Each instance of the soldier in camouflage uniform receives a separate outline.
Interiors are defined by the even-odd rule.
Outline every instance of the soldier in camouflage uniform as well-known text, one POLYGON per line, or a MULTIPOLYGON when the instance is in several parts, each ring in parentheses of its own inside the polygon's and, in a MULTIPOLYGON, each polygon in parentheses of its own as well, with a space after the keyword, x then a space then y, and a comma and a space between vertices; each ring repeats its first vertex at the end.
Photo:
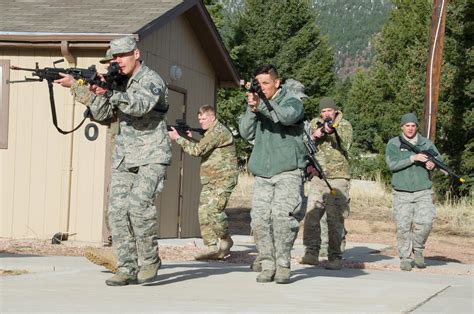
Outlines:
POLYGON ((338 114, 342 118, 342 113, 338 111, 334 100, 328 97, 323 97, 320 102, 319 106, 321 117, 311 120, 312 137, 318 150, 318 159, 327 178, 336 195, 332 195, 326 185, 322 191, 322 202, 314 198, 308 206, 308 211, 305 218, 304 227, 303 243, 305 247, 305 253, 300 263, 315 265, 319 264, 319 252, 321 244, 321 233, 320 220, 325 212, 327 216, 328 234, 328 262, 326 269, 338 270, 342 268, 342 254, 341 250, 342 234, 344 230, 344 221, 350 213, 349 202, 350 198, 349 194, 350 180, 348 152, 352 142, 352 125, 346 120, 341 118, 337 126, 329 126, 326 120, 337 121, 338 114))
MULTIPOLYGON (((386 148, 386 162, 392 173, 393 201, 394 215, 397 233, 397 246, 400 259, 400 269, 406 271, 410 271, 414 265, 419 268, 426 268, 423 253, 427 239, 432 228, 432 224, 435 217, 435 208, 432 197, 432 184, 429 172, 434 169, 435 164, 429 160, 425 154, 421 153, 417 154, 401 147, 400 137, 396 136, 388 141, 386 148), (414 254, 414 262, 412 256, 414 254)), ((439 155, 437 148, 430 140, 417 133, 418 119, 413 113, 408 113, 402 116, 400 124, 401 128, 401 135, 405 140, 416 146, 422 151, 431 149, 439 155)))
POLYGON ((115 286, 138 282, 142 283, 154 280, 161 263, 158 253, 157 214, 154 203, 157 196, 163 189, 166 167, 171 162, 171 143, 167 133, 165 117, 168 108, 167 95, 168 91, 164 80, 156 73, 140 61, 140 52, 132 35, 111 40, 110 47, 115 62, 119 64, 121 72, 129 78, 125 92, 114 90, 106 90, 93 84, 91 91, 96 95, 90 106, 94 119, 101 121, 116 115, 119 122, 119 128, 115 140, 115 148, 112 159, 112 171, 109 192, 109 205, 108 212, 110 229, 113 241, 113 246, 118 258, 118 267, 116 275, 106 281, 107 285, 115 286), (142 265, 138 266, 138 256, 142 265))
POLYGON ((239 128, 241 136, 246 140, 254 143, 248 166, 251 173, 255 175, 255 180, 253 191, 251 218, 251 226, 258 251, 262 270, 257 277, 257 282, 275 282, 280 284, 289 283, 290 279, 290 267, 291 251, 299 229, 299 222, 304 216, 303 170, 305 166, 304 158, 305 152, 303 141, 303 120, 304 112, 303 105, 300 99, 286 88, 281 86, 277 71, 272 65, 263 65, 255 71, 255 76, 261 87, 263 92, 273 108, 271 112, 256 93, 247 93, 248 108, 239 121, 239 128))
MULTIPOLYGON (((238 177, 237 160, 233 136, 230 130, 216 119, 214 107, 205 104, 198 110, 198 118, 200 126, 205 132, 203 137, 197 143, 179 135, 174 128, 168 132, 171 139, 176 141, 183 149, 187 153, 193 156, 201 157, 200 175, 202 187, 198 212, 201 234, 204 243, 207 247, 206 251, 195 256, 195 260, 216 259, 222 259, 230 253, 233 242, 229 234, 227 216, 224 210, 232 192, 237 183, 238 177)), ((188 132, 187 136, 192 139, 192 133, 188 132)))

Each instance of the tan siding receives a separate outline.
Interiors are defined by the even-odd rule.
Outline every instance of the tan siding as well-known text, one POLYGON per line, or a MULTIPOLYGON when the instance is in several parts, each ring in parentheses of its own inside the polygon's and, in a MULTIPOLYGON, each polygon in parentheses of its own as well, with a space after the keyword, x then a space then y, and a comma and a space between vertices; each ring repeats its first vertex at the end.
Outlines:
MULTIPOLYGON (((0 236, 21 238, 28 237, 48 239, 57 231, 78 233, 72 239, 84 241, 101 242, 103 219, 102 213, 106 203, 106 177, 108 164, 106 126, 99 126, 99 138, 93 142, 86 141, 83 127, 72 135, 60 135, 52 125, 47 84, 43 83, 25 83, 10 85, 9 149, 0 150, 1 195, 0 204, 0 236)), ((180 16, 139 42, 139 46, 146 64, 157 71, 166 81, 186 91, 186 120, 191 126, 198 127, 196 115, 198 107, 204 104, 215 104, 215 73, 206 54, 186 19, 180 16), (172 82, 168 71, 173 64, 182 67, 182 78, 172 82)), ((200 159, 186 155, 183 162, 181 224, 183 237, 199 236, 197 217, 200 188, 199 169, 200 159)), ((34 67, 36 60, 41 67, 52 66, 52 62, 62 57, 59 50, 10 49, 0 48, 0 58, 9 59, 13 65, 24 67, 34 67)), ((55 85, 54 89, 59 123, 62 128, 68 130, 81 120, 84 107, 79 104, 75 105, 67 89, 55 85)), ((105 52, 97 50, 73 50, 72 54, 77 57, 77 67, 87 67, 92 64, 99 65, 98 60, 105 52)), ((25 72, 11 71, 11 80, 24 78, 25 72)), ((178 190, 162 196, 175 198, 180 195, 178 190)), ((66 63, 58 67, 67 67, 66 63)))
MULTIPOLYGON (((0 236, 23 238, 50 238, 55 232, 79 232, 75 239, 86 241, 100 241, 102 228, 104 153, 104 135, 95 142, 86 143, 89 147, 80 147, 85 140, 82 128, 72 135, 60 135, 52 124, 47 84, 43 82, 30 82, 10 85, 9 149, 0 151, 0 159, 2 198, 0 212, 2 217, 0 236), (82 154, 71 155, 73 145, 82 154), (91 191, 85 194, 83 186, 92 186, 91 191), (70 202, 70 198, 84 200, 83 203, 70 202), (69 202, 71 205, 71 214, 68 213, 69 202), (101 206, 89 205, 90 201, 101 206), (80 172, 81 180, 76 180, 80 172), (69 181, 73 188, 69 191, 69 181), (99 181, 103 184, 91 184, 99 181), (70 218, 70 227, 66 224, 70 218)), ((58 50, 41 50, 25 49, 21 51, 2 49, 0 53, 1 58, 10 59, 12 65, 31 68, 38 62, 40 67, 51 67, 53 61, 62 58, 58 50)), ((74 126, 81 120, 84 109, 82 105, 74 106, 69 91, 57 85, 54 89, 58 122, 62 129, 69 130, 72 126, 72 111, 74 110, 74 126)), ((11 71, 11 80, 22 79, 26 76, 31 77, 29 73, 21 71, 11 71)), ((66 63, 57 65, 57 67, 69 67, 66 63)))
MULTIPOLYGON (((106 151, 107 147, 106 143, 108 134, 106 125, 101 125, 96 123, 99 128, 99 137, 94 141, 87 140, 84 135, 84 128, 90 121, 88 120, 82 128, 74 133, 72 159, 71 198, 71 207, 69 223, 69 231, 73 233, 77 233, 76 238, 84 241, 101 242, 102 236, 103 213, 106 203, 104 200, 104 190, 106 189, 104 177, 106 170, 106 151)), ((97 56, 103 55, 104 51, 89 51, 76 53, 77 59, 77 67, 86 68, 95 64, 99 72, 104 73, 104 67, 98 61, 97 56)), ((75 107, 75 126, 82 120, 85 107, 78 103, 75 107)), ((72 98, 68 96, 65 101, 72 105, 72 98)))

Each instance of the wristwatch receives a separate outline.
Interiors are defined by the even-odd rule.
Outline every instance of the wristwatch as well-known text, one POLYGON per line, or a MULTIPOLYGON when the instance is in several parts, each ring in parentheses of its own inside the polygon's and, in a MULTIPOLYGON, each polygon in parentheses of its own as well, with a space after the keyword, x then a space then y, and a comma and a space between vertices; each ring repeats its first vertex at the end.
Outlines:
POLYGON ((113 95, 113 91, 111 90, 107 90, 107 93, 106 91, 105 95, 107 98, 111 98, 113 95))

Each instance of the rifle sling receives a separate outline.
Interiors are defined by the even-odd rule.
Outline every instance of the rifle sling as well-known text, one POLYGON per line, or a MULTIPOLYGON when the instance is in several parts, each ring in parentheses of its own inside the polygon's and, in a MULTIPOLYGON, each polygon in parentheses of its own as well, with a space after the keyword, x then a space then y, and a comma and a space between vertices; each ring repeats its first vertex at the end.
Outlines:
POLYGON ((57 117, 55 106, 54 94, 53 89, 53 84, 51 80, 47 80, 50 99, 50 104, 52 116, 53 123, 56 129, 62 134, 68 134, 73 132, 80 128, 88 117, 90 116, 90 110, 88 107, 84 113, 84 117, 83 119, 76 127, 69 131, 65 131, 63 130, 58 126, 57 117))

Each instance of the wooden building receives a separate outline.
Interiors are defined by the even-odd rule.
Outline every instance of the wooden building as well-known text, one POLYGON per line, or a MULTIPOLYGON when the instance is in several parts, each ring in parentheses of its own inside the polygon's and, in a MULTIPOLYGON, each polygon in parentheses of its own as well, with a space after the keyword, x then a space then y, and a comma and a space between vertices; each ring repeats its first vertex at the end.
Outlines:
MULTIPOLYGON (((0 25, 0 193, 0 237, 49 239, 57 232, 76 233, 71 239, 99 243, 107 236, 102 213, 107 204, 107 189, 110 170, 111 142, 109 125, 98 125, 100 136, 93 142, 85 138, 83 125, 77 132, 62 136, 55 128, 52 122, 47 84, 43 82, 9 83, 30 76, 29 72, 8 70, 11 65, 33 69, 37 61, 40 68, 53 66, 54 61, 64 58, 64 62, 55 66, 67 68, 72 67, 86 68, 93 64, 103 71, 98 61, 103 57, 111 39, 131 34, 138 38, 143 61, 162 76, 168 84, 170 108, 167 122, 172 125, 177 118, 185 119, 192 127, 198 127, 197 110, 203 104, 216 104, 217 87, 238 87, 239 77, 211 19, 201 0, 172 1, 112 0, 67 2, 50 0, 33 1, 9 1, 2 6, 0 25)), ((197 212, 200 189, 199 171, 200 159, 183 154, 178 145, 174 144, 172 165, 168 168, 165 189, 157 200, 160 237, 199 237, 197 212)), ((75 102, 68 89, 56 85, 54 91, 58 121, 61 128, 68 130, 81 121, 85 106, 75 102)))

